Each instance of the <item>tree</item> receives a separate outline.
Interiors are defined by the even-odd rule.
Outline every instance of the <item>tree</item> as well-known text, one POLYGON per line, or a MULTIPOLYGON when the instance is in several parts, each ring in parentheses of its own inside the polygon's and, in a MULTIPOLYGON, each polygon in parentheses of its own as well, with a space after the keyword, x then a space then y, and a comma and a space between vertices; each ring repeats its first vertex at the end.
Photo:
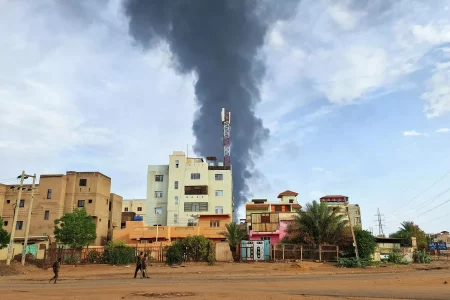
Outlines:
POLYGON ((72 213, 68 213, 64 214, 61 218, 54 221, 55 225, 54 233, 57 241, 65 244, 71 247, 76 249, 80 249, 90 244, 94 243, 97 237, 96 232, 96 225, 91 216, 87 214, 86 210, 84 208, 81 210, 76 210, 72 213))
POLYGON ((5 248, 8 244, 10 239, 10 235, 7 231, 3 229, 3 221, 1 217, 0 220, 0 249, 1 249, 5 248))
POLYGON ((370 260, 371 260, 377 246, 376 240, 374 236, 369 232, 365 230, 362 230, 358 228, 359 229, 355 229, 355 234, 357 245, 359 255, 361 259, 370 260))
POLYGON ((415 237, 416 239, 418 250, 423 250, 427 248, 428 242, 427 237, 424 231, 420 229, 420 227, 419 226, 414 224, 414 222, 410 221, 406 221, 401 224, 401 226, 398 231, 390 235, 390 237, 395 238, 399 238, 403 239, 403 243, 411 246, 411 237, 415 237))
POLYGON ((292 237, 298 239, 298 243, 306 243, 313 244, 317 246, 323 244, 336 244, 344 234, 346 226, 346 222, 343 216, 338 214, 337 210, 330 209, 327 203, 323 202, 319 203, 315 200, 311 203, 306 204, 306 209, 303 211, 298 211, 297 215, 294 218, 294 223, 288 228, 287 233, 292 237))
POLYGON ((237 247, 244 238, 246 235, 246 230, 237 224, 233 222, 225 225, 227 231, 221 232, 220 234, 225 237, 228 243, 229 243, 230 250, 232 253, 233 259, 236 263, 239 259, 239 257, 236 252, 237 247))

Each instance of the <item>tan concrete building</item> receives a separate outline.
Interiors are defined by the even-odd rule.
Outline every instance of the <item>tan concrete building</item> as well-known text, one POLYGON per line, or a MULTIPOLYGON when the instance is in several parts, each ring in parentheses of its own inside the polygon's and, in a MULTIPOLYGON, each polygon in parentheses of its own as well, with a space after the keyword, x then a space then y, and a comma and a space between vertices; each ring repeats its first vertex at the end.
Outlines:
MULTIPOLYGON (((30 228, 30 236, 49 236, 51 241, 54 242, 54 220, 63 216, 64 213, 72 212, 76 209, 85 208, 88 214, 92 216, 97 228, 97 236, 96 245, 104 245, 111 236, 113 228, 120 225, 121 219, 122 197, 111 193, 111 179, 99 172, 79 172, 69 171, 65 174, 41 175, 35 191, 30 228)), ((8 186, 2 185, 0 189, 0 215, 4 222, 4 228, 11 233, 14 214, 14 209, 18 195, 17 189, 12 189, 8 186)), ((22 192, 22 197, 18 203, 19 207, 16 229, 16 237, 23 237, 25 233, 28 212, 31 194, 31 185, 27 184, 22 192)))
POLYGON ((134 212, 136 216, 142 216, 145 220, 146 210, 146 199, 124 199, 122 203, 122 213, 127 212, 134 212))
POLYGON ((350 221, 353 227, 357 227, 362 228, 361 214, 360 210, 360 206, 357 204, 349 204, 349 197, 340 195, 327 195, 320 198, 320 202, 325 202, 334 209, 339 209, 338 214, 343 215, 345 220, 349 220, 346 213, 346 207, 348 207, 350 221))
POLYGON ((215 157, 207 157, 205 162, 203 158, 189 158, 183 151, 175 151, 169 156, 169 165, 149 165, 148 170, 146 216, 144 220, 147 224, 153 226, 157 225, 164 226, 197 226, 198 222, 197 216, 200 214, 205 215, 232 215, 233 211, 232 180, 232 168, 229 166, 224 166, 223 162, 217 162, 215 157))

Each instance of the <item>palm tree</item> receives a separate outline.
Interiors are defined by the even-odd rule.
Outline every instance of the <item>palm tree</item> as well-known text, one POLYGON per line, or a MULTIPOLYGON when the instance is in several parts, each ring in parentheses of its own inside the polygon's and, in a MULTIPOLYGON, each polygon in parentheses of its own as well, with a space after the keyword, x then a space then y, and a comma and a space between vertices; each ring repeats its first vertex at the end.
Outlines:
POLYGON ((415 224, 411 221, 406 221, 401 223, 401 226, 398 231, 390 235, 390 237, 397 238, 401 238, 403 239, 403 243, 411 245, 411 237, 416 237, 417 246, 419 250, 425 249, 427 246, 427 240, 425 232, 421 230, 419 226, 415 224))
POLYGON ((313 202, 306 204, 305 211, 299 211, 295 218, 293 229, 294 227, 301 231, 304 240, 299 242, 311 241, 316 246, 323 244, 336 244, 344 233, 347 221, 345 221, 344 216, 338 214, 336 210, 330 208, 327 203, 323 202, 319 203, 314 200, 313 202))
POLYGON ((243 239, 247 233, 246 234, 246 230, 237 224, 233 222, 225 225, 226 229, 226 231, 222 232, 219 233, 223 236, 224 236, 229 244, 230 250, 232 253, 233 259, 235 262, 239 260, 239 257, 236 252, 237 247, 243 239))

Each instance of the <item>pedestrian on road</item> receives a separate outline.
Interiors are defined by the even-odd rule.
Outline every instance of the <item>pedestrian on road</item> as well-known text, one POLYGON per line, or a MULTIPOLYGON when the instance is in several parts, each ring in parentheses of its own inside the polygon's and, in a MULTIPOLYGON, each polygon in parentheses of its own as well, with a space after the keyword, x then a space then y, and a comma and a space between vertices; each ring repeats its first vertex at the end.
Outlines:
POLYGON ((141 271, 141 279, 142 277, 142 262, 144 255, 143 257, 143 252, 140 252, 140 255, 136 257, 136 267, 134 277, 134 279, 136 279, 138 271, 141 271))
POLYGON ((148 276, 147 267, 148 263, 148 259, 149 259, 147 254, 145 254, 142 260, 142 265, 141 265, 143 277, 146 278, 151 278, 148 276))
POLYGON ((53 278, 49 280, 49 284, 52 280, 54 280, 54 284, 56 284, 56 282, 59 276, 59 272, 61 264, 61 258, 58 258, 58 260, 54 262, 54 264, 52 266, 54 274, 54 276, 53 278))

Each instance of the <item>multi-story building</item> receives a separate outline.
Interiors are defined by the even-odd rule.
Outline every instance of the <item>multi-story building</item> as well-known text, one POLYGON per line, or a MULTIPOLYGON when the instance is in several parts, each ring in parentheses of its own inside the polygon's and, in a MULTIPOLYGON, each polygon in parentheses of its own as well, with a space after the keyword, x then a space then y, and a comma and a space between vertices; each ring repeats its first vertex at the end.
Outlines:
MULTIPOLYGON (((121 219, 122 197, 111 193, 111 178, 97 172, 79 172, 69 171, 65 174, 41 175, 35 189, 30 226, 29 236, 49 236, 51 241, 54 242, 54 220, 60 218, 66 213, 72 212, 76 209, 86 208, 87 214, 91 215, 97 227, 97 236, 96 245, 102 245, 111 237, 113 228, 120 226, 121 219)), ((21 198, 17 203, 18 191, 10 186, 0 185, 0 215, 4 222, 4 227, 8 232, 12 230, 15 205, 19 205, 18 216, 16 227, 16 238, 24 237, 27 224, 27 217, 31 195, 31 185, 25 184, 21 198)))
POLYGON ((122 213, 129 212, 134 212, 136 216, 144 217, 142 218, 145 219, 146 209, 146 199, 131 199, 133 200, 128 199, 124 199, 122 203, 122 213))
POLYGON ((153 226, 157 225, 164 226, 196 226, 198 223, 198 215, 232 215, 233 211, 232 182, 232 172, 230 166, 224 166, 222 162, 216 162, 216 157, 208 157, 206 162, 201 158, 188 158, 183 151, 175 151, 169 157, 169 165, 152 165, 148 167, 147 198, 147 208, 145 220, 147 224, 153 226))
POLYGON ((353 227, 357 227, 362 228, 361 216, 360 207, 358 204, 349 204, 349 197, 340 195, 327 195, 320 198, 320 202, 325 202, 334 209, 338 209, 338 214, 343 215, 345 220, 348 220, 349 216, 351 223, 353 227), (348 208, 348 215, 347 218, 346 208, 348 208))
POLYGON ((271 244, 276 244, 286 235, 285 231, 290 222, 294 221, 294 217, 301 208, 301 206, 297 200, 298 193, 288 190, 286 190, 278 195, 279 202, 275 203, 271 203, 267 202, 267 199, 254 199, 250 202, 246 203, 246 221, 250 240, 269 240, 271 244))

